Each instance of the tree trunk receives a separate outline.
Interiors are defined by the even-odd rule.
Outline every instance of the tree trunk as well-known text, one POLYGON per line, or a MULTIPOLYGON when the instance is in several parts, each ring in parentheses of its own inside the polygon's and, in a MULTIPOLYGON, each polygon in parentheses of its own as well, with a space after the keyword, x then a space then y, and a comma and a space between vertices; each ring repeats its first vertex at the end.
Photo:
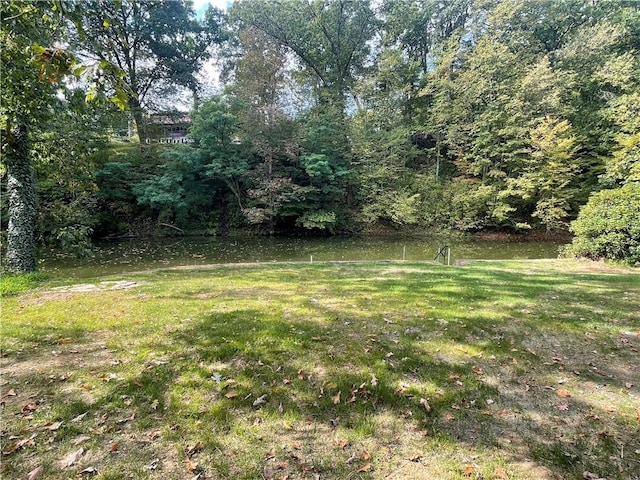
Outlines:
POLYGON ((131 98, 129 101, 129 106, 133 116, 136 125, 136 129, 139 137, 140 144, 143 145, 146 143, 149 137, 147 126, 144 117, 144 113, 139 101, 135 98, 131 98))
POLYGON ((7 245, 6 268, 10 272, 23 273, 37 271, 37 262, 35 238, 35 231, 37 216, 35 185, 35 176, 30 154, 29 131, 27 124, 21 123, 14 129, 13 137, 9 143, 6 153, 8 172, 8 193, 9 199, 8 212, 9 220, 7 236, 7 245))

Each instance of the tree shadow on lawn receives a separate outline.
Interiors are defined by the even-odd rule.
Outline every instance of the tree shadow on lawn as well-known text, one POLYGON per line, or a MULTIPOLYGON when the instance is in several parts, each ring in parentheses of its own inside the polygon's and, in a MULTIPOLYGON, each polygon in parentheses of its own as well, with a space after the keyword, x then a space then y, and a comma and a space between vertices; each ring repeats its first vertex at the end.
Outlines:
MULTIPOLYGON (((490 479, 502 465, 512 478, 582 478, 585 470, 610 479, 640 478, 638 419, 638 374, 638 337, 619 335, 622 328, 638 329, 639 299, 621 287, 630 283, 627 276, 580 275, 578 286, 574 275, 548 277, 492 271, 490 280, 479 272, 442 269, 383 276, 358 285, 358 277, 368 278, 366 269, 354 269, 351 276, 340 273, 330 285, 314 279, 297 279, 274 300, 263 285, 267 307, 249 305, 235 308, 217 294, 203 313, 144 347, 151 353, 140 372, 104 383, 85 402, 80 394, 64 399, 52 396, 54 418, 64 422, 61 439, 94 431, 93 445, 114 471, 138 455, 141 465, 125 467, 149 478, 185 474, 185 464, 199 464, 195 471, 221 478, 315 478, 382 478, 403 464, 412 466, 412 478, 459 478, 467 464, 490 479), (137 437, 127 455, 109 451, 109 438, 137 437), (147 468, 154 456, 166 455, 167 448, 174 451, 172 459, 156 472, 147 468), (298 300, 302 291, 308 298, 300 311, 283 312, 298 300), (141 431, 155 438, 156 432, 167 443, 139 442, 141 431), (84 413, 89 414, 78 422, 71 421, 84 413)), ((183 302, 203 302, 206 287, 176 294, 183 302)), ((24 458, 19 455, 9 457, 11 464, 24 458)))
MULTIPOLYGON (((523 462, 539 462, 563 478, 581 478, 586 470, 608 478, 632 478, 640 473, 633 451, 639 440, 637 429, 629 420, 635 412, 625 411, 627 419, 619 418, 618 407, 601 406, 588 401, 591 389, 619 387, 623 379, 614 379, 599 369, 607 385, 571 377, 570 391, 552 380, 572 374, 560 369, 562 362, 532 366, 541 360, 526 352, 506 352, 500 344, 455 340, 458 346, 482 350, 482 357, 459 356, 453 361, 411 341, 400 344, 380 342, 370 348, 362 344, 364 356, 354 352, 348 336, 338 338, 325 335, 320 342, 282 340, 294 329, 307 330, 307 336, 323 335, 322 329, 310 330, 308 324, 261 322, 258 311, 243 311, 221 316, 215 315, 203 321, 182 339, 194 348, 197 357, 208 362, 223 362, 220 376, 234 380, 236 394, 226 407, 236 412, 226 420, 233 422, 255 416, 254 401, 267 394, 265 402, 258 407, 270 417, 277 417, 278 412, 287 412, 299 420, 311 418, 317 424, 328 425, 337 420, 340 429, 359 431, 378 411, 390 412, 400 422, 460 444, 459 450, 491 450, 508 460, 513 458, 523 462), (525 364, 526 374, 513 373, 511 363, 525 364), (227 333, 222 325, 234 324, 234 332, 227 333), (229 333, 236 339, 232 342, 223 340, 229 333), (430 411, 420 402, 424 397, 430 411), (507 384, 500 383, 501 375, 507 384), (627 461, 623 453, 626 446, 627 461)), ((369 435, 377 436, 374 427, 369 435)), ((615 360, 608 365, 614 370, 615 360)))

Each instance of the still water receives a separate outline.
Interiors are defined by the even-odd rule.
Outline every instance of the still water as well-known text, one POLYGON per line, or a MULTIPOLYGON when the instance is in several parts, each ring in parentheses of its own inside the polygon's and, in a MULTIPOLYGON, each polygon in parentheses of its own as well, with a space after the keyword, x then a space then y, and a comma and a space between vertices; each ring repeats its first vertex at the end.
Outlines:
MULTIPOLYGON (((93 257, 84 259, 68 258, 58 255, 54 252, 42 253, 41 270, 68 277, 83 278, 116 274, 166 267, 214 264, 290 261, 302 262, 399 260, 416 261, 433 261, 439 250, 447 244, 450 248, 450 263, 463 259, 522 259, 555 258, 562 243, 557 241, 502 241, 465 238, 379 237, 284 238, 278 237, 187 237, 179 238, 135 239, 99 243, 95 245, 93 257)), ((439 261, 447 261, 446 256, 439 261)))

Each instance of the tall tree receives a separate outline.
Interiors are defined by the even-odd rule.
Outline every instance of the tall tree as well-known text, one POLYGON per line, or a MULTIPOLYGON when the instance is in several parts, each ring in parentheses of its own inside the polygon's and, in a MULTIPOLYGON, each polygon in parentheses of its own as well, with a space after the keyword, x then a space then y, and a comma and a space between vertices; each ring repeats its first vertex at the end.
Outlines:
POLYGON ((248 28, 239 33, 242 56, 236 67, 234 93, 242 99, 246 107, 239 112, 241 125, 240 135, 251 144, 257 161, 248 174, 250 186, 247 192, 248 201, 243 212, 251 224, 266 227, 271 234, 275 232, 277 222, 295 214, 296 209, 293 205, 304 200, 306 189, 295 183, 292 177, 300 148, 296 124, 285 111, 286 107, 285 97, 290 78, 287 74, 286 65, 287 61, 285 48, 264 32, 253 27, 248 28))
POLYGON ((198 91, 197 73, 211 54, 211 45, 221 42, 224 37, 221 29, 222 13, 212 7, 208 9, 203 23, 196 19, 191 0, 90 0, 81 4, 77 17, 74 43, 78 50, 97 63, 96 73, 110 77, 105 79, 114 86, 124 87, 128 106, 133 113, 141 143, 148 138, 143 114, 153 105, 154 98, 174 92, 176 87, 185 87, 196 95, 198 91), (103 70, 115 66, 117 70, 103 70))
POLYGON ((37 214, 31 139, 32 128, 50 114, 49 108, 55 99, 56 84, 60 76, 72 69, 73 61, 65 51, 54 47, 54 35, 59 25, 49 3, 9 0, 0 3, 1 26, 0 30, 2 83, 3 97, 0 107, 0 122, 2 138, 2 159, 6 175, 9 201, 8 209, 7 252, 5 266, 9 271, 28 272, 37 270, 36 245, 34 235, 36 226, 37 214))
POLYGON ((377 21, 368 1, 362 0, 246 0, 234 3, 231 14, 242 22, 263 31, 293 52, 300 63, 317 87, 316 94, 318 102, 331 102, 339 109, 344 111, 344 94, 348 92, 356 76, 363 68, 369 53, 369 42, 376 30, 377 21))

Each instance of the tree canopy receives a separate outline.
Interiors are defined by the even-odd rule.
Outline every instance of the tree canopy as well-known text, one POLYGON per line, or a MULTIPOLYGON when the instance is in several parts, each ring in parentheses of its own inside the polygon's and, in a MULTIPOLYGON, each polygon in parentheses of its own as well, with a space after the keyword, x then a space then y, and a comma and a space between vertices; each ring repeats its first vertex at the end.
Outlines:
MULTIPOLYGON (((578 0, 460 0, 450 1, 238 0, 225 12, 211 8, 198 17, 190 1, 140 0, 95 0, 79 3, 60 1, 32 3, 11 0, 2 3, 3 121, 3 189, 9 192, 9 203, 3 203, 3 228, 10 238, 60 238, 79 245, 89 236, 150 234, 166 224, 195 233, 222 234, 234 230, 255 233, 307 233, 320 234, 433 229, 568 232, 583 236, 587 224, 598 223, 602 205, 634 196, 640 177, 640 5, 635 1, 589 2, 578 0), (211 95, 201 83, 201 69, 213 56, 225 82, 211 95), (196 97, 191 113, 171 112, 171 95, 181 89, 196 97), (43 139, 64 138, 73 149, 45 148, 43 139), (190 125, 190 133, 176 146, 172 134, 190 125), (53 215, 64 205, 73 225, 53 215), (76 73, 74 82, 61 82, 61 74, 76 73), (115 97, 124 112, 101 100, 115 97), (169 120, 188 115, 187 126, 169 120), (18 223, 27 229, 16 237, 13 233, 18 223), (80 89, 92 103, 82 106, 80 89), (35 191, 41 192, 37 211, 35 191), (138 137, 129 133, 137 125, 138 137)), ((11 255, 22 256, 15 245, 8 239, 11 255)), ((637 230, 625 230, 635 246, 637 230)), ((610 248, 593 250, 610 257, 610 248)))

